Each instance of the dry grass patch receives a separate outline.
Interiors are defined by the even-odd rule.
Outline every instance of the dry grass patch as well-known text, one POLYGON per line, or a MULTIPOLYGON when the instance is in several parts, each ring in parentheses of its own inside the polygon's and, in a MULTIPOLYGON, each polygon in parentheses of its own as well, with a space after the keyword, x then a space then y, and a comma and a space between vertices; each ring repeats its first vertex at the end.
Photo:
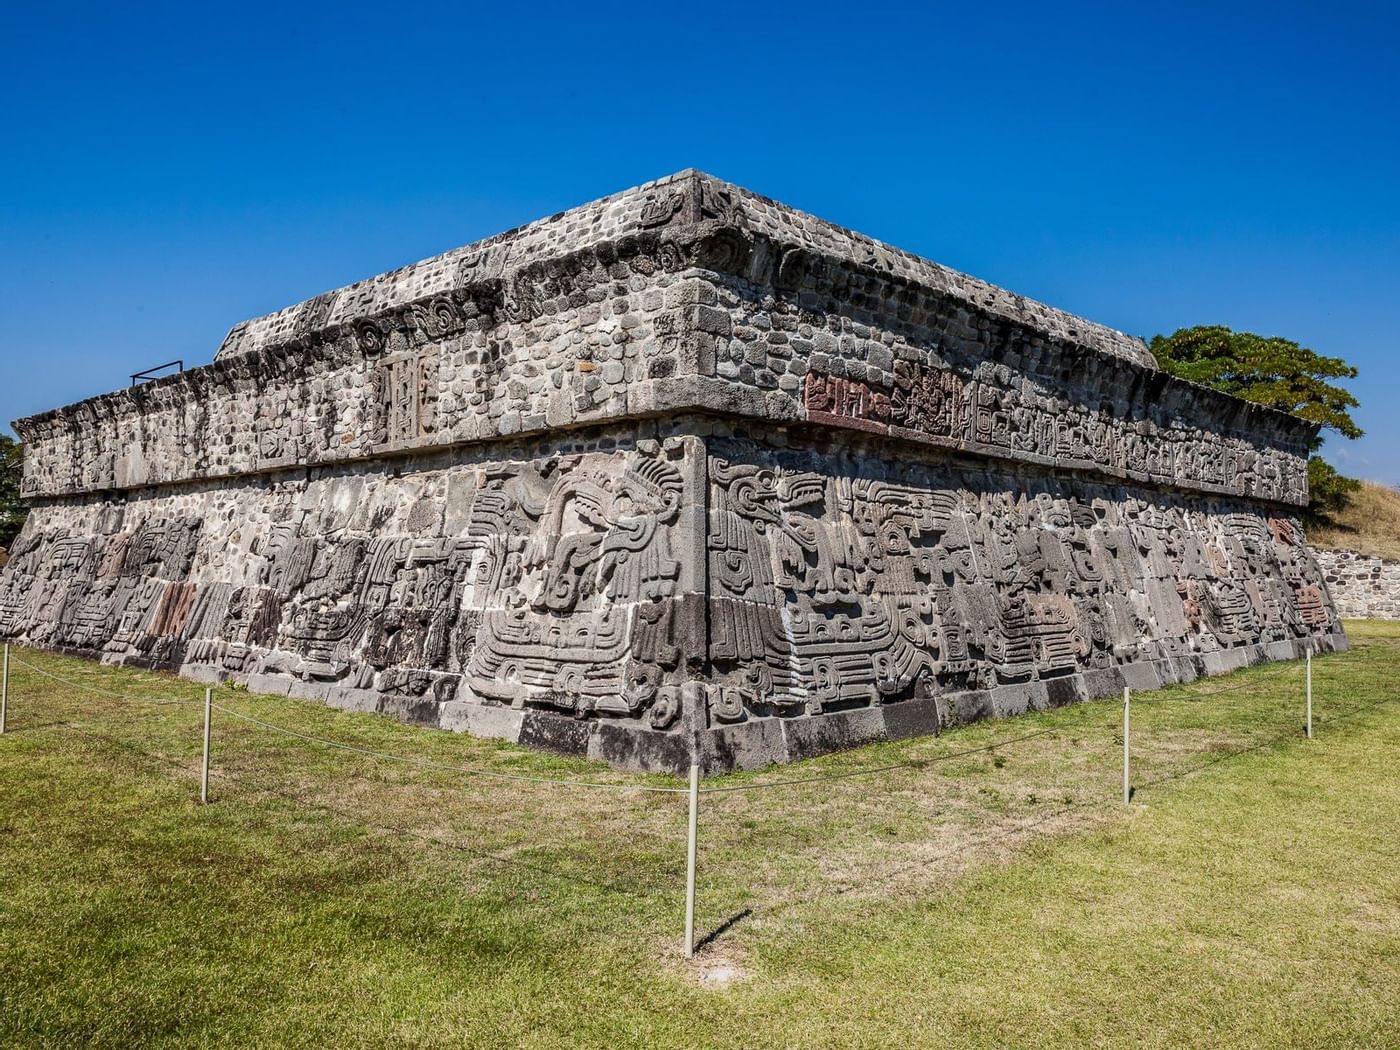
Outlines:
POLYGON ((1334 515, 1335 525, 1309 529, 1309 542, 1322 548, 1345 549, 1393 560, 1400 560, 1400 492, 1393 487, 1375 482, 1365 481, 1359 490, 1350 496, 1347 506, 1334 515))

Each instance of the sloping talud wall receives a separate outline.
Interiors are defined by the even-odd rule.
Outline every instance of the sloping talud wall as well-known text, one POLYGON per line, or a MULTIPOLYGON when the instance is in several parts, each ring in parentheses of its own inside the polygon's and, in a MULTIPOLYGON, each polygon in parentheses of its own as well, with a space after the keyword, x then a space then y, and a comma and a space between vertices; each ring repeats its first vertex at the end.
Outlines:
POLYGON ((34 644, 220 679, 651 769, 755 767, 858 743, 1173 681, 1346 644, 1322 575, 1292 516, 1304 499, 1309 425, 1163 376, 1141 344, 694 173, 685 173, 237 327, 211 366, 19 422, 34 510, 0 578, 0 634, 34 644))
POLYGON ((198 679, 218 679, 598 757, 630 767, 683 769, 697 748, 711 769, 752 766, 969 720, 1171 682, 1344 643, 1318 568, 1292 520, 1220 497, 1186 496, 938 460, 883 457, 863 439, 778 445, 755 434, 633 438, 616 431, 550 449, 518 447, 507 458, 424 460, 302 477, 155 491, 124 500, 86 500, 40 509, 17 544, 0 589, 0 631, 33 644, 180 670, 198 679))

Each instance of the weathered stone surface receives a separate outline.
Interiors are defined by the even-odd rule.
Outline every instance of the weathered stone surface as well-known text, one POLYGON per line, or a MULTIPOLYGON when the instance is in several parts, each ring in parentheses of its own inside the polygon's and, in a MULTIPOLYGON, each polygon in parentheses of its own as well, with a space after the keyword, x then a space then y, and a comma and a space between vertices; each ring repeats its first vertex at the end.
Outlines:
POLYGON ((587 755, 632 768, 749 767, 967 721, 1191 678, 1345 642, 1324 581, 1291 515, 1305 500, 1309 424, 1164 376, 1141 342, 1013 295, 690 171, 235 327, 210 366, 20 421, 33 513, 0 580, 0 633, 35 644, 248 682, 252 687, 587 755))
POLYGON ((1346 550, 1317 549, 1314 553, 1323 576, 1334 599, 1338 615, 1342 617, 1400 620, 1400 562, 1346 550))

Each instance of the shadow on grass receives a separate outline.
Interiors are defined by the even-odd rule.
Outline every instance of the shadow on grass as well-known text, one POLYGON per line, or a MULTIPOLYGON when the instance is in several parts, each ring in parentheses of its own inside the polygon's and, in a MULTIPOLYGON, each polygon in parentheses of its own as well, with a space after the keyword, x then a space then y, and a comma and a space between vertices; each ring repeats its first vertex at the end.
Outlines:
POLYGON ((746 908, 728 918, 718 926, 697 941, 694 948, 697 953, 712 944, 735 927, 740 922, 753 915, 753 908, 746 908))

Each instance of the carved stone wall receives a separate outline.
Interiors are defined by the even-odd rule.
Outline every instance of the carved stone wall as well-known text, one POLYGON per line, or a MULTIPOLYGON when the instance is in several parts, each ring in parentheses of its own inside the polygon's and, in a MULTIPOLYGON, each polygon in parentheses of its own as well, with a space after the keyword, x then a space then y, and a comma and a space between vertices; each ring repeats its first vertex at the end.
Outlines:
POLYGON ((686 172, 234 327, 212 364, 16 422, 26 446, 25 494, 44 498, 249 475, 293 465, 330 464, 680 412, 714 412, 770 421, 825 421, 1023 463, 1077 467, 1110 476, 1304 505, 1310 424, 1161 374, 1143 343, 888 247, 698 173, 686 172))
POLYGON ((434 723, 472 722, 461 699, 506 708, 485 717, 518 736, 526 709, 567 714, 567 722, 533 721, 531 739, 567 747, 588 718, 620 719, 663 731, 678 720, 685 654, 703 650, 691 529, 683 508, 700 467, 694 438, 631 439, 610 434, 526 458, 448 464, 427 459, 404 471, 378 469, 144 495, 126 500, 71 504, 34 515, 15 546, 11 565, 0 581, 0 635, 113 661, 179 668, 196 678, 248 681, 254 688, 394 711, 434 723))
MULTIPOLYGON (((1294 519, 1240 502, 1074 480, 1045 473, 1012 474, 951 462, 892 460, 877 447, 813 436, 794 449, 737 437, 712 441, 709 462, 710 710, 716 720, 883 710, 887 717, 912 700, 937 725, 1117 692, 1125 682, 1144 688, 1239 666, 1266 653, 1294 655, 1308 639, 1327 649, 1342 642, 1325 583, 1294 519)), ((888 728, 875 723, 868 734, 888 735, 888 728)))
POLYGON ((31 519, 0 582, 0 633, 35 644, 303 696, 651 768, 683 768, 695 747, 711 769, 756 765, 954 723, 1219 672, 1267 657, 1295 656, 1307 639, 1325 649, 1344 643, 1322 576, 1293 519, 1233 500, 1107 485, 1043 473, 1003 473, 967 460, 891 458, 884 438, 833 441, 831 435, 721 434, 701 438, 600 433, 546 451, 520 446, 512 457, 456 464, 444 456, 378 469, 225 485, 53 507, 31 519))
POLYGON ((234 327, 211 365, 19 421, 33 512, 0 578, 0 636, 330 702, 655 769, 750 767, 979 718, 1177 680, 1345 643, 1324 581, 1291 516, 1305 500, 1310 424, 1162 375, 1141 342, 914 257, 695 172, 686 172, 234 327))
POLYGON ((1335 602, 1338 615, 1345 618, 1400 620, 1400 562, 1346 550, 1316 549, 1315 555, 1335 602))

